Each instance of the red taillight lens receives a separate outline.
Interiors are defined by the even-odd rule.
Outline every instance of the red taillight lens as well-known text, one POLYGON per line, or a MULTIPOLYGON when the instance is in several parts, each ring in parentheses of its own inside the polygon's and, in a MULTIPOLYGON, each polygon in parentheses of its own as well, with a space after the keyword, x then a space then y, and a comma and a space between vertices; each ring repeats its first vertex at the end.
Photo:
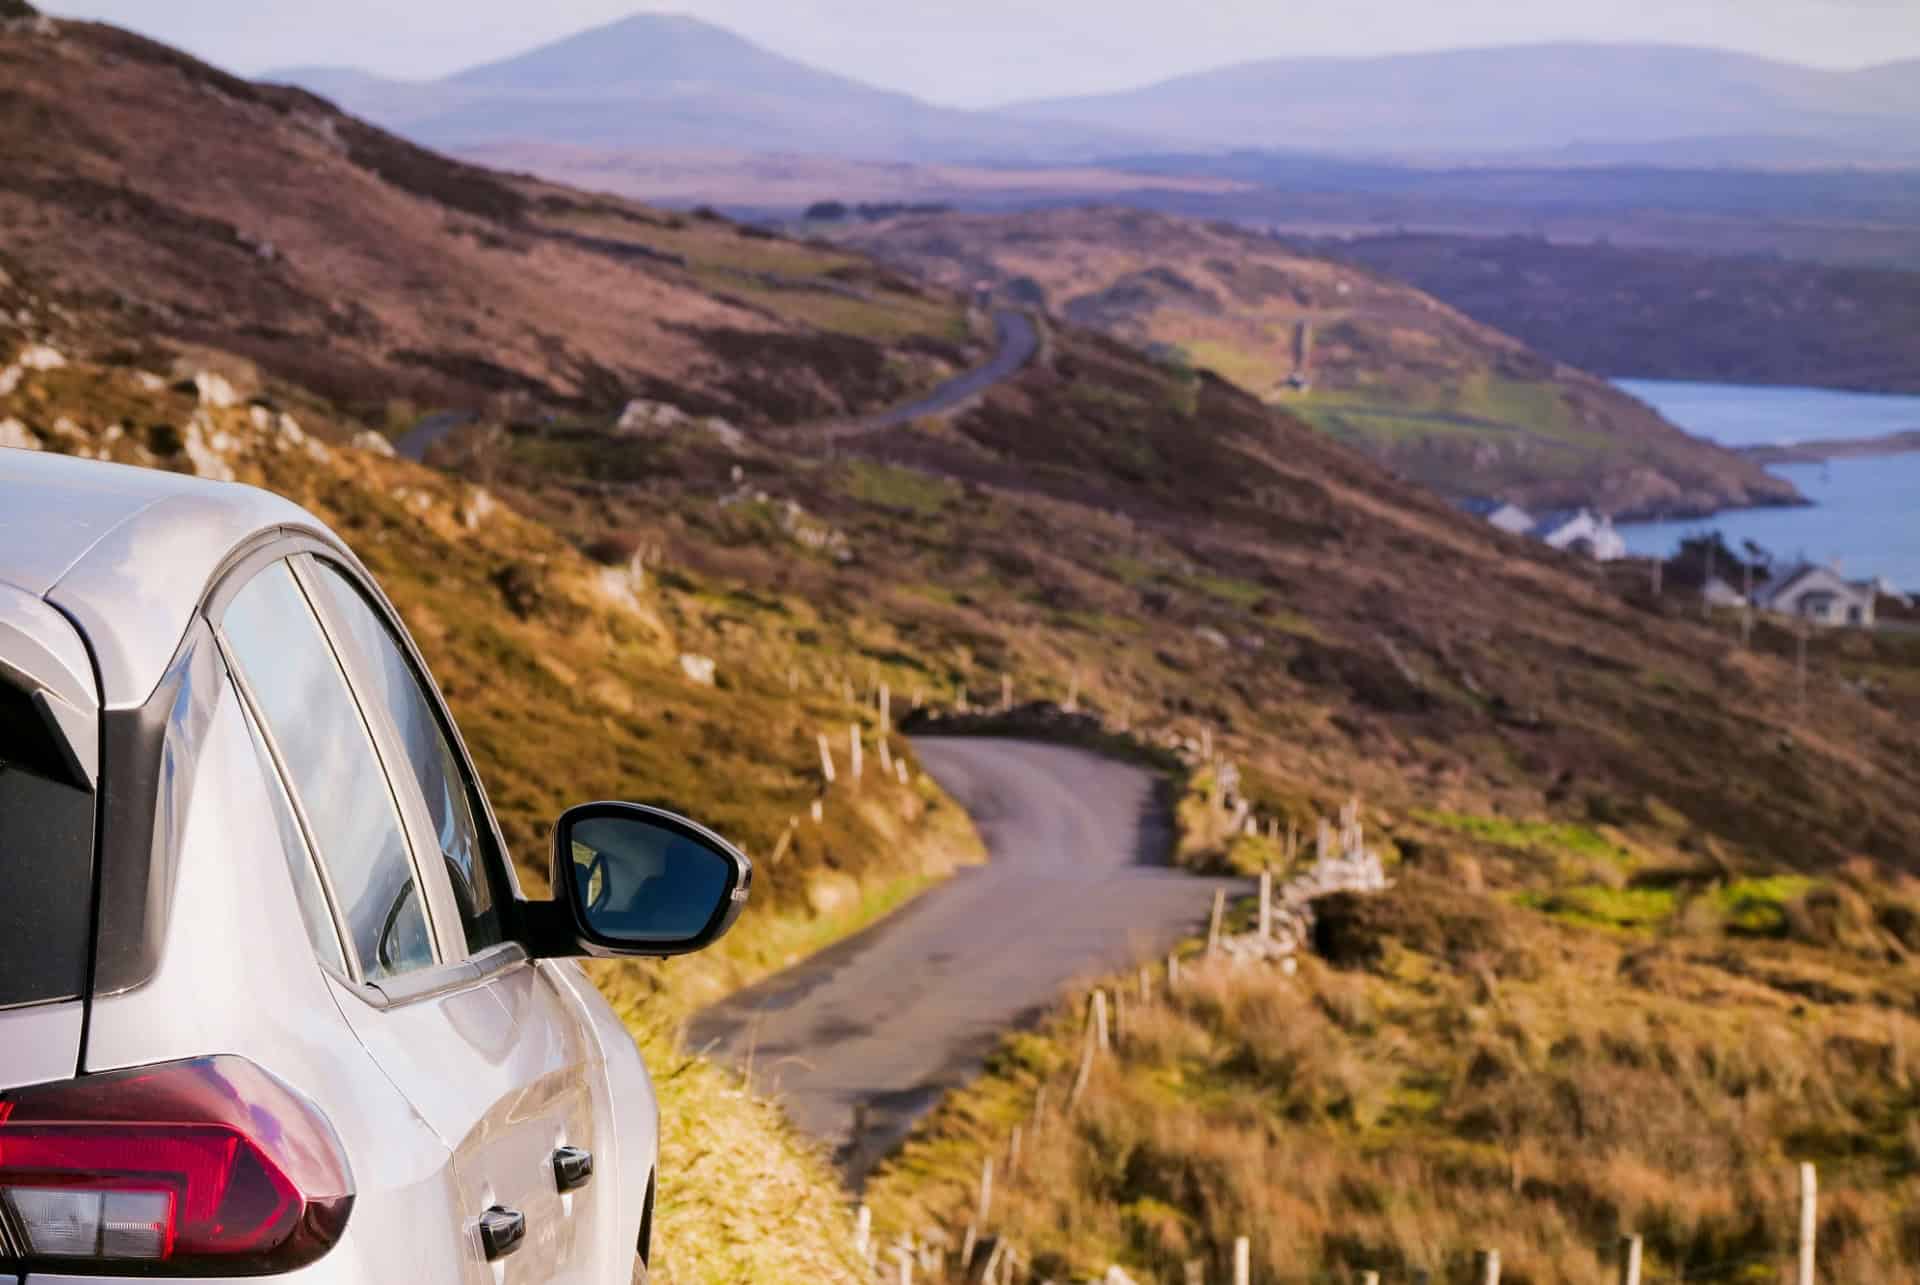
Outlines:
POLYGON ((340 1238, 353 1201, 353 1189, 343 1146, 316 1107, 269 1073, 240 1057, 218 1056, 101 1074, 11 1091, 0 1097, 0 1253, 49 1264, 126 1263, 149 1273, 252 1273, 284 1271, 316 1260, 340 1238))

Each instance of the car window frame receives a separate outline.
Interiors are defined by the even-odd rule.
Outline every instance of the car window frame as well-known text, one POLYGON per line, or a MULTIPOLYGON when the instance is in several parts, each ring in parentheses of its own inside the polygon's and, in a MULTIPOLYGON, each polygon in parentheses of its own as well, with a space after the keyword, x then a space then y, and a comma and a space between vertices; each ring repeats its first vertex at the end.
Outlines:
MULTIPOLYGON (((396 788, 380 739, 379 729, 370 719, 323 616, 313 606, 310 588, 300 580, 296 559, 308 552, 309 541, 268 544, 240 560, 223 574, 203 610, 231 682, 266 745, 321 880, 350 975, 346 980, 366 998, 381 996, 398 985, 410 991, 415 974, 438 972, 451 962, 444 951, 440 917, 445 912, 422 874, 416 829, 405 794, 396 788), (262 574, 281 563, 286 563, 342 676, 367 733, 376 764, 396 803, 406 860, 420 899, 434 960, 401 974, 368 979, 342 912, 326 856, 281 747, 223 622, 228 605, 262 574)), ((451 904, 453 894, 448 887, 444 898, 451 904)))
POLYGON ((405 770, 396 788, 419 807, 423 827, 416 851, 427 854, 446 888, 459 939, 457 956, 450 947, 449 958, 476 958, 488 956, 513 940, 516 924, 514 904, 522 898, 505 842, 480 777, 443 693, 392 604, 368 578, 338 558, 314 554, 297 561, 294 568, 345 666, 349 683, 370 719, 377 718, 399 765, 405 770), (463 916, 440 845, 439 833, 412 766, 406 740, 380 696, 381 683, 373 674, 382 661, 365 653, 352 626, 343 619, 324 578, 331 573, 342 579, 348 592, 358 591, 376 620, 397 647, 450 750, 480 841, 476 855, 485 872, 497 909, 503 940, 476 950, 467 947, 463 916))

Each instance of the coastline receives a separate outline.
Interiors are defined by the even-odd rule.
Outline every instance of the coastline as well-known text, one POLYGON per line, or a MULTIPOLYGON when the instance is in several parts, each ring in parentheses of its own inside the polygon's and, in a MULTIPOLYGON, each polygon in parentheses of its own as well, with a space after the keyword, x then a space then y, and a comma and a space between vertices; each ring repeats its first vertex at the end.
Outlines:
POLYGON ((1920 452, 1920 427, 1874 436, 1824 440, 1814 439, 1782 444, 1760 444, 1735 447, 1738 452, 1763 465, 1821 463, 1831 459, 1886 456, 1920 452))

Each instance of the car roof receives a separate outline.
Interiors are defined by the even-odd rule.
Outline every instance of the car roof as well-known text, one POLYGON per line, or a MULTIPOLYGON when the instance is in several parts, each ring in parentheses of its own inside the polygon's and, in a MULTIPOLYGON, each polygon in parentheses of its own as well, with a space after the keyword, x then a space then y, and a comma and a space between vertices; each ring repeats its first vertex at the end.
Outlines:
POLYGON ((339 545, 323 523, 299 506, 259 488, 41 452, 0 448, 0 581, 46 600, 76 623, 90 645, 99 673, 103 707, 120 708, 141 705, 158 684, 215 572, 235 548, 263 532, 285 527, 339 545))

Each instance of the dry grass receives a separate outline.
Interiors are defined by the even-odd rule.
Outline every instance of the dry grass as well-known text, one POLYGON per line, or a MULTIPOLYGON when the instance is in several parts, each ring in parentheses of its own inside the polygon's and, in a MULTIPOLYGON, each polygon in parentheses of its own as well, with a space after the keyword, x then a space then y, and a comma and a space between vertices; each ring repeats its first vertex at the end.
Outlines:
POLYGON ((1402 870, 1398 889, 1368 903, 1328 907, 1347 969, 1310 958, 1297 975, 1189 961, 1182 991, 1140 1006, 1130 977, 1112 983, 1129 994, 1116 1057, 1099 1065, 1078 1111, 1059 1110, 1080 1038, 1079 1011, 1059 1011, 1035 1034, 1010 1038, 986 1079, 945 1106, 869 1189, 888 1229, 964 1222, 983 1155, 1001 1161, 995 1228, 1030 1250, 1041 1274, 1085 1276, 1117 1261, 1147 1280, 1177 1280, 1184 1260, 1201 1257, 1218 1277, 1234 1236, 1252 1237, 1256 1282, 1335 1279, 1365 1268, 1399 1281, 1418 1268, 1455 1280, 1475 1247, 1500 1247, 1508 1279, 1531 1283, 1605 1280, 1615 1239, 1626 1230, 1645 1235, 1651 1278, 1773 1281, 1792 1253, 1794 1161, 1814 1160, 1822 1170, 1821 1280, 1876 1283, 1911 1280, 1920 1263, 1912 1182, 1920 1170, 1920 1099, 1901 1058, 1916 1036, 1916 985, 1906 969, 1832 948, 1790 942, 1743 952, 1733 963, 1720 929, 1651 938, 1577 927, 1402 870), (1021 1172, 1005 1177, 1005 1145, 1016 1122, 1026 1128, 1021 1172), (1859 993, 1808 998, 1808 980, 1844 976, 1859 993), (1028 1115, 1043 1083, 1050 1109, 1036 1121, 1028 1115))

